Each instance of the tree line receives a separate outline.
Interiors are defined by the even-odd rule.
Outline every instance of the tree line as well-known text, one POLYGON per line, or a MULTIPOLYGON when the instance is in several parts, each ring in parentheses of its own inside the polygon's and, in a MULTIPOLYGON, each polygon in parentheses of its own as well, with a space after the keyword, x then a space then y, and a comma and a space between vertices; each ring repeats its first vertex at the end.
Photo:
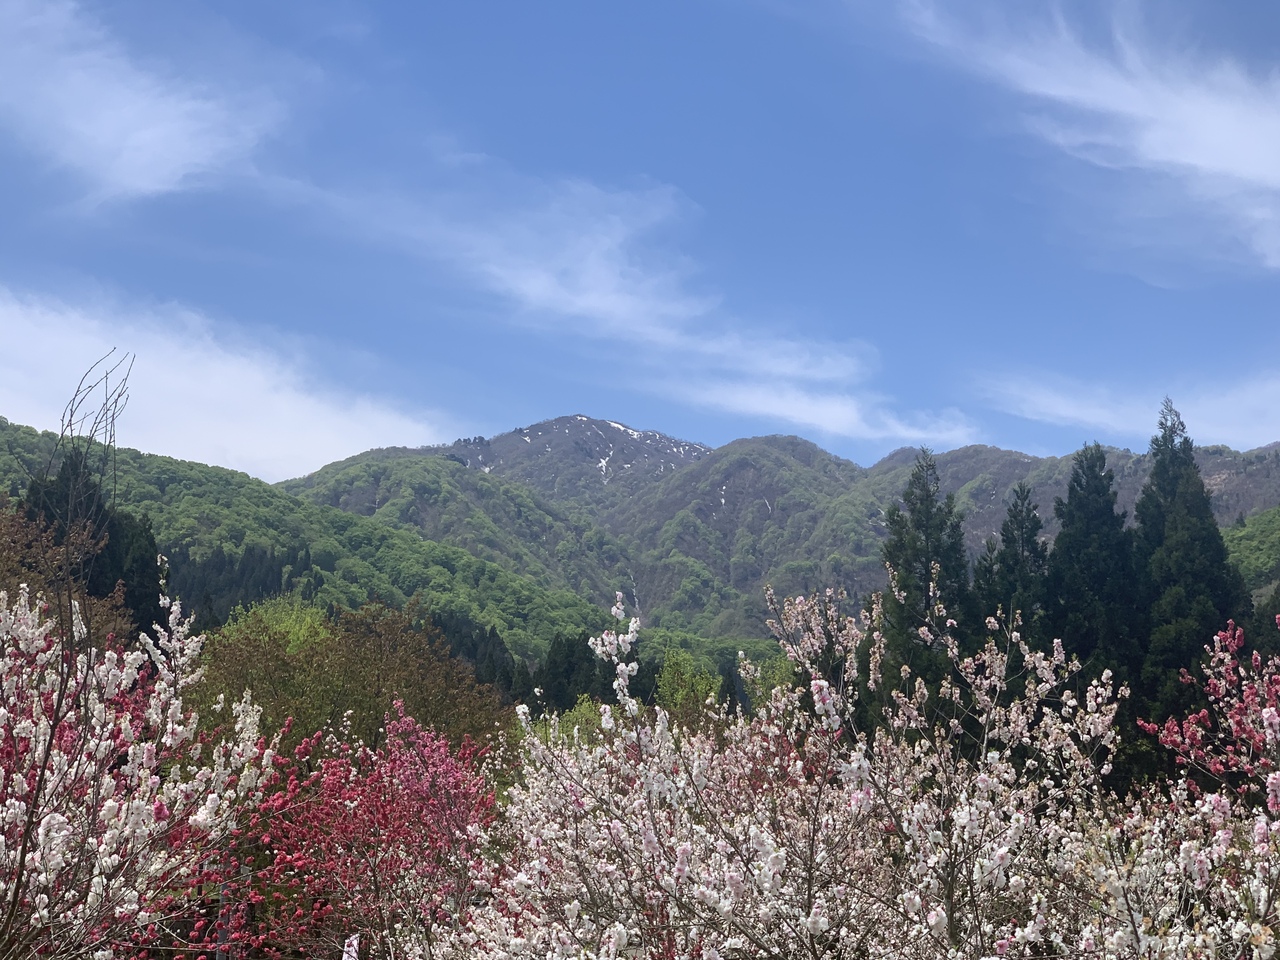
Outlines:
POLYGON ((939 655, 923 633, 940 633, 945 619, 954 619, 961 642, 975 648, 985 634, 987 618, 997 614, 1038 649, 1049 650, 1056 640, 1084 665, 1083 678, 1097 678, 1106 670, 1131 692, 1121 709, 1121 724, 1141 718, 1161 722, 1200 703, 1196 689, 1183 675, 1202 660, 1206 640, 1231 619, 1274 648, 1274 614, 1280 611, 1280 589, 1256 611, 1242 576, 1230 559, 1182 417, 1166 398, 1150 446, 1152 471, 1137 500, 1132 521, 1117 505, 1115 477, 1100 443, 1087 444, 1075 454, 1066 497, 1056 497, 1051 509, 1061 529, 1049 543, 1032 488, 1023 481, 1013 488, 999 536, 990 538, 971 564, 960 531, 962 515, 952 494, 942 495, 936 463, 927 449, 920 452, 900 501, 887 511, 883 560, 893 573, 893 587, 882 598, 889 656, 927 676, 937 673, 939 655))

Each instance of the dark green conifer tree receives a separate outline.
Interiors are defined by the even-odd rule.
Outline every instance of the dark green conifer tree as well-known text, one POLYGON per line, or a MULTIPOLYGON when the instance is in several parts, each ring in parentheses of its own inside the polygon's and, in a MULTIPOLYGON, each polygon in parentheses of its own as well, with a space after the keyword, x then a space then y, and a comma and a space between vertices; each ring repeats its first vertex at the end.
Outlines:
POLYGON ((1021 613, 1024 636, 1034 637, 1039 635, 1044 609, 1048 548, 1039 536, 1043 526, 1036 504, 1032 500, 1032 488, 1023 481, 1014 487, 1005 519, 1002 523, 999 542, 993 537, 987 542, 985 554, 975 564, 974 591, 980 604, 982 615, 992 615, 999 607, 1011 623, 1015 613, 1021 613))
POLYGON ((882 547, 882 559, 894 572, 898 596, 891 591, 884 596, 885 630, 890 656, 928 675, 939 672, 938 651, 928 651, 920 636, 920 627, 926 627, 938 635, 943 625, 936 624, 929 592, 936 575, 938 599, 947 610, 948 617, 957 620, 960 636, 976 635, 979 625, 968 576, 968 563, 963 540, 962 515, 955 505, 954 494, 941 495, 937 465, 930 451, 922 448, 902 495, 902 505, 893 504, 886 513, 888 535, 882 547))
POLYGON ((1166 397, 1158 420, 1158 432, 1151 440, 1152 471, 1136 505, 1136 560, 1144 582, 1150 634, 1135 692, 1135 704, 1141 716, 1159 722, 1194 705, 1194 688, 1180 682, 1180 670, 1196 668, 1203 657, 1204 647, 1231 617, 1246 623, 1253 610, 1239 570, 1230 563, 1220 529, 1212 512, 1210 497, 1194 458, 1194 447, 1181 416, 1166 397))
POLYGON ((1246 637, 1251 647, 1259 651, 1265 656, 1272 656, 1280 654, 1280 623, 1277 619, 1280 615, 1280 583, 1270 594, 1256 605, 1253 617, 1247 630, 1246 637))
POLYGON ((594 699, 607 702, 614 698, 612 683, 615 675, 612 669, 590 649, 587 635, 558 634, 551 642, 546 656, 532 676, 533 683, 542 693, 539 702, 530 706, 563 712, 573 707, 580 695, 586 694, 594 699))
POLYGON ((1000 542, 995 536, 990 536, 984 543, 983 552, 975 559, 972 582, 972 588, 980 612, 987 616, 993 615, 998 607, 1008 612, 1003 598, 1004 591, 999 566, 1000 542))
POLYGON ((1117 510, 1113 471, 1106 467, 1105 451, 1095 442, 1082 448, 1075 456, 1066 499, 1055 498, 1054 513, 1061 526, 1047 561, 1045 620, 1050 637, 1061 639, 1068 654, 1074 654, 1085 664, 1087 676, 1097 676, 1105 669, 1111 669, 1119 682, 1133 680, 1141 665, 1143 624, 1138 605, 1139 591, 1134 567, 1132 531, 1125 528, 1126 512, 1117 510))
POLYGON ((78 559, 78 569, 68 572, 82 581, 90 596, 106 597, 114 591, 118 583, 123 582, 125 607, 136 628, 153 634, 153 624, 167 625, 167 618, 159 606, 160 582, 156 543, 149 520, 109 506, 103 497, 101 480, 103 469, 94 465, 85 450, 73 449, 62 460, 57 474, 50 478, 31 478, 24 500, 27 518, 48 525, 58 545, 82 529, 96 548, 78 559))
MULTIPOLYGON (((1047 636, 1061 639, 1066 652, 1079 658, 1084 666, 1077 682, 1081 687, 1110 669, 1115 687, 1133 683, 1140 675, 1146 633, 1145 615, 1141 604, 1142 586, 1135 567, 1133 530, 1125 527, 1126 512, 1117 510, 1113 471, 1107 468, 1105 452, 1098 443, 1088 444, 1075 455, 1066 499, 1055 498, 1055 515, 1061 526, 1048 559, 1045 624, 1047 636)), ((1134 779, 1146 777, 1161 769, 1162 756, 1159 746, 1137 730, 1135 706, 1131 698, 1120 701, 1116 724, 1123 740, 1115 758, 1109 785, 1120 792, 1127 790, 1134 779)))

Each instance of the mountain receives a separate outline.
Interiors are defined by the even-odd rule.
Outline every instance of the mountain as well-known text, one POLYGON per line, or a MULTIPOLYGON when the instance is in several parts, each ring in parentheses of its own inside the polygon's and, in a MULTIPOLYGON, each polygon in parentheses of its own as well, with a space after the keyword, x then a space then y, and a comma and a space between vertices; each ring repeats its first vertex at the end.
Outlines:
POLYGON ((698 461, 650 485, 603 516, 602 521, 631 548, 637 560, 634 588, 637 606, 654 624, 718 635, 758 631, 766 616, 762 593, 769 582, 781 593, 793 593, 835 583, 860 586, 856 575, 878 565, 878 538, 872 527, 881 510, 861 502, 858 485, 867 471, 798 438, 777 436, 735 441, 700 457, 698 461))
POLYGON ((330 465, 307 477, 283 483, 277 488, 308 502, 375 519, 389 527, 412 529, 426 539, 451 543, 482 559, 560 589, 571 590, 600 602, 611 595, 624 568, 625 548, 581 508, 543 498, 535 487, 462 463, 450 453, 428 454, 402 450, 382 451, 330 465))
MULTIPOLYGON (((239 472, 119 448, 109 486, 117 504, 150 518, 159 549, 170 557, 172 590, 192 608, 221 620, 231 603, 294 589, 317 602, 353 607, 375 597, 398 605, 418 593, 436 615, 497 630, 515 653, 536 661, 556 636, 600 629, 608 623, 607 612, 575 591, 560 589, 471 554, 460 546, 429 540, 400 523, 388 523, 303 499, 239 472)), ((30 477, 55 459, 57 436, 0 420, 0 488, 19 495, 30 477)))
MULTIPOLYGON (((437 447, 375 449, 273 487, 232 471, 119 450, 115 494, 120 504, 149 515, 161 546, 172 558, 174 585, 211 594, 188 599, 222 617, 229 603, 288 588, 339 605, 376 595, 396 602, 421 590, 439 607, 499 631, 516 652, 536 660, 554 636, 600 626, 615 591, 622 590, 649 626, 707 638, 758 637, 765 633, 764 586, 789 594, 838 584, 862 595, 886 583, 880 557, 885 511, 900 495, 918 451, 902 448, 867 469, 793 436, 738 439, 717 449, 581 415, 550 420, 487 439, 476 437, 437 447)), ((1254 590, 1280 578, 1273 509, 1280 506, 1280 443, 1244 453, 1213 445, 1196 452, 1219 521, 1254 590)), ((1065 495, 1072 457, 1038 457, 976 444, 936 455, 943 491, 956 494, 971 554, 1000 529, 1011 487, 1024 480, 1034 488, 1048 538, 1056 532, 1053 497, 1065 495)), ((26 474, 48 461, 55 437, 0 421, 0 490, 21 494, 26 474)), ((1121 505, 1131 510, 1149 470, 1148 456, 1110 448, 1121 505)))
MULTIPOLYGON (((837 583, 862 594, 886 583, 879 555, 885 509, 897 500, 919 451, 906 447, 865 469, 799 438, 778 436, 738 440, 717 449, 578 415, 539 423, 492 438, 471 438, 443 447, 370 451, 282 485, 287 491, 324 504, 412 527, 424 536, 461 546, 491 561, 602 601, 621 588, 640 611, 646 624, 716 636, 753 636, 763 631, 765 584, 787 594, 837 583)), ((1052 500, 1066 493, 1072 457, 1041 458, 988 446, 974 445, 936 455, 944 492, 954 492, 965 516, 966 543, 973 554, 1001 527, 1011 487, 1022 480, 1032 485, 1050 538, 1056 531, 1052 500)), ((1280 503, 1280 443, 1243 454, 1220 446, 1200 448, 1197 455, 1222 525, 1280 503)), ((1146 455, 1110 448, 1107 459, 1116 474, 1120 502, 1130 513, 1150 468, 1146 455)))
POLYGON ((462 438, 447 446, 423 448, 387 448, 371 451, 344 462, 415 457, 426 454, 450 459, 472 469, 523 483, 549 500, 567 500, 596 504, 614 501, 705 456, 711 448, 652 431, 635 430, 622 424, 577 415, 549 420, 492 437, 462 438))

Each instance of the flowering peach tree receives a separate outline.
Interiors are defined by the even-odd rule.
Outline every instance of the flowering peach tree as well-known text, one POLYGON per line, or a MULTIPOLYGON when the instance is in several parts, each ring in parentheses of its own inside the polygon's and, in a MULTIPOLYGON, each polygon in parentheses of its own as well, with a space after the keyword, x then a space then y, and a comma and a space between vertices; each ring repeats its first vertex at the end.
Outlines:
POLYGON ((0 593, 0 686, 0 955, 110 958, 186 949, 190 955, 415 957, 742 958, 1234 957, 1273 958, 1280 896, 1280 660, 1245 654, 1243 633, 1232 626, 1212 640, 1198 675, 1206 708, 1148 730, 1183 762, 1173 782, 1149 781, 1121 798, 1106 789, 1110 759, 1120 741, 1110 676, 1085 684, 1059 645, 1033 650, 1012 623, 991 619, 983 643, 963 651, 940 605, 916 639, 948 668, 929 682, 905 667, 890 671, 877 610, 848 617, 836 592, 774 601, 772 627, 793 679, 766 691, 753 664, 740 664, 753 703, 732 713, 710 700, 698 722, 685 726, 630 694, 638 622, 591 640, 592 649, 614 667, 617 703, 599 705, 599 722, 575 730, 522 713, 517 762, 485 760, 470 746, 459 751, 396 708, 378 748, 317 734, 292 758, 275 757, 248 696, 233 707, 226 737, 201 736, 181 694, 196 678, 200 638, 191 636, 175 603, 167 626, 133 648, 92 641, 75 619, 65 628, 23 591, 12 603, 0 593))
MULTIPOLYGON (((1164 913, 1148 911, 1153 927, 1182 931, 1183 956, 1198 950, 1202 955, 1270 958, 1276 951, 1276 930, 1280 923, 1280 658, 1263 659, 1257 652, 1246 654, 1244 631, 1231 623, 1206 646, 1202 680, 1183 670, 1183 682, 1200 686, 1208 706, 1180 720, 1170 719, 1163 726, 1147 723, 1144 727, 1174 752, 1186 771, 1165 797, 1147 795, 1145 806, 1115 831, 1127 833, 1129 859, 1150 858, 1156 851, 1166 863, 1164 913)), ((1126 863, 1127 871, 1113 869, 1111 877, 1138 872, 1126 863)))
POLYGON ((129 647, 90 639, 73 606, 69 623, 48 619, 46 605, 23 589, 13 601, 0 591, 0 685, 4 695, 0 713, 0 957, 82 957, 107 960, 150 944, 184 943, 217 917, 204 893, 242 807, 259 799, 261 771, 270 761, 271 747, 259 736, 257 713, 247 697, 232 707, 229 735, 216 741, 197 735, 197 716, 183 706, 183 691, 200 677, 197 663, 202 637, 191 635, 177 603, 168 604, 169 622, 129 647))
POLYGON ((699 731, 675 727, 663 711, 646 709, 629 695, 626 655, 636 639, 636 621, 625 634, 607 633, 592 644, 617 670, 618 707, 602 705, 599 736, 527 734, 521 783, 510 791, 498 828, 505 852, 492 880, 492 897, 469 918, 470 948, 497 956, 672 957, 971 957, 1088 951, 1096 940, 1088 921, 1101 911, 1096 882, 1081 870, 1100 822, 1101 781, 1114 740, 1114 695, 1106 677, 1076 697, 1069 683, 1073 670, 1060 649, 1038 653, 996 622, 982 651, 965 658, 947 631, 920 637, 947 655, 953 674, 933 689, 909 674, 882 676, 883 639, 873 619, 843 616, 836 593, 775 603, 774 631, 801 681, 772 690, 749 714, 716 712, 718 722, 699 731), (883 715, 873 723, 859 722, 858 699, 883 692, 883 715))
POLYGON ((233 923, 232 943, 269 955, 339 956, 354 933, 365 957, 437 957, 448 951, 478 870, 480 849, 493 805, 493 792, 475 766, 480 752, 468 743, 455 753, 446 739, 406 716, 397 701, 395 714, 386 718, 384 742, 376 749, 328 735, 311 737, 297 750, 297 762, 281 763, 273 789, 253 815, 246 837, 263 849, 244 881, 233 886, 240 905, 233 923))

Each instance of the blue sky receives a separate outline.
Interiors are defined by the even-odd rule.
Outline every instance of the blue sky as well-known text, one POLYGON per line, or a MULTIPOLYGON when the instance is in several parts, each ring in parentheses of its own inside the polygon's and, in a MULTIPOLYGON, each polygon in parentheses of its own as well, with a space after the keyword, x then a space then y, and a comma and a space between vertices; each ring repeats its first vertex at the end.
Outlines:
POLYGON ((437 443, 580 412, 715 445, 749 434, 798 433, 865 465, 900 445, 984 443, 1061 455, 1092 439, 1142 449, 1164 395, 1171 395, 1197 441, 1251 448, 1280 438, 1280 78, 1280 9, 1269 3, 1085 4, 651 1, 641 4, 218 2, 0 0, 0 331, 11 359, 0 382, 0 416, 52 428, 83 370, 111 347, 135 355, 120 443, 281 479, 376 445, 437 443))

